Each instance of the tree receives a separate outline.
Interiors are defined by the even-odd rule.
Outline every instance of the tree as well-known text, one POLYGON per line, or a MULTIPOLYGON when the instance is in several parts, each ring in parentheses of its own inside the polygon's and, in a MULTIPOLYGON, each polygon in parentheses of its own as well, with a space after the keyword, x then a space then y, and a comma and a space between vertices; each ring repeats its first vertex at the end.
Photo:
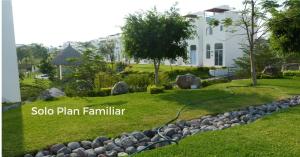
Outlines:
MULTIPOLYGON (((70 83, 79 82, 87 90, 92 90, 95 86, 94 87, 94 83, 96 76, 96 74, 103 71, 106 71, 107 67, 106 68, 106 63, 104 62, 102 57, 89 49, 86 49, 83 53, 80 59, 80 63, 79 65, 75 65, 71 67, 71 72, 70 74, 66 76, 66 78, 70 83)), ((73 62, 78 61, 76 60, 72 60, 73 62)))
POLYGON ((101 54, 106 57, 107 57, 111 64, 111 68, 113 69, 113 66, 115 62, 115 56, 114 52, 116 41, 111 39, 110 39, 103 41, 101 45, 100 46, 99 50, 100 54, 101 54))
POLYGON ((42 60, 41 61, 39 66, 37 67, 39 67, 39 71, 44 74, 47 74, 49 76, 49 80, 53 81, 54 79, 55 72, 55 68, 51 63, 51 59, 50 61, 49 57, 46 58, 42 60))
POLYGON ((273 9, 272 13, 272 17, 268 23, 270 28, 271 34, 271 41, 273 48, 285 56, 295 55, 299 57, 300 53, 300 1, 298 0, 286 0, 283 4, 283 8, 284 9, 280 10, 273 9))
POLYGON ((139 59, 148 59, 153 61, 155 72, 155 84, 159 84, 158 75, 159 68, 162 60, 167 59, 171 59, 175 60, 176 58, 181 57, 184 59, 187 59, 187 44, 186 40, 190 38, 194 31, 193 31, 191 22, 187 19, 179 14, 177 9, 173 6, 170 10, 163 13, 159 13, 155 8, 151 10, 144 12, 138 12, 127 16, 125 25, 122 27, 125 52, 130 56, 139 59))
MULTIPOLYGON (((278 5, 275 1, 276 0, 244 0, 243 3, 244 8, 239 12, 241 16, 239 20, 235 21, 229 18, 223 19, 222 21, 225 26, 232 26, 230 25, 238 26, 246 32, 240 35, 245 35, 247 40, 247 45, 242 45, 244 49, 248 52, 249 56, 250 68, 252 83, 253 87, 257 85, 256 72, 255 54, 254 50, 257 43, 269 30, 267 23, 269 19, 270 8, 274 8, 279 6, 278 5)), ((221 22, 215 20, 214 21, 209 23, 211 25, 217 25, 221 22)), ((232 30, 233 32, 237 30, 232 30)))
MULTIPOLYGON (((273 65, 271 66, 279 67, 282 62, 282 58, 281 58, 275 53, 273 51, 270 46, 270 42, 264 39, 260 39, 259 41, 258 39, 256 46, 255 44, 254 53, 255 51, 254 56, 256 63, 255 67, 257 71, 261 72, 265 67, 266 66, 273 65)), ((251 71, 250 67, 249 50, 250 49, 243 49, 244 51, 244 55, 234 60, 236 65, 238 66, 240 70, 237 72, 239 76, 246 77, 248 77, 251 71)))

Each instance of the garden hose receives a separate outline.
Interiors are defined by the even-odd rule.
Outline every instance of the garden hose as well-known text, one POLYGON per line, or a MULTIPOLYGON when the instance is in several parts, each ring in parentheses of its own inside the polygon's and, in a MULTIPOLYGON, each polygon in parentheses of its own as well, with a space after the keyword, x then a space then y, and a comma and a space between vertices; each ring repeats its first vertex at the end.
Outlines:
POLYGON ((162 128, 173 122, 178 119, 178 118, 183 110, 186 106, 183 106, 177 113, 175 118, 172 119, 166 123, 162 126, 157 129, 157 133, 160 137, 164 139, 165 140, 158 141, 153 143, 138 151, 128 156, 133 156, 151 147, 156 144, 166 142, 170 143, 168 144, 174 143, 178 144, 178 141, 176 140, 170 139, 170 138, 163 135, 160 131, 162 128))

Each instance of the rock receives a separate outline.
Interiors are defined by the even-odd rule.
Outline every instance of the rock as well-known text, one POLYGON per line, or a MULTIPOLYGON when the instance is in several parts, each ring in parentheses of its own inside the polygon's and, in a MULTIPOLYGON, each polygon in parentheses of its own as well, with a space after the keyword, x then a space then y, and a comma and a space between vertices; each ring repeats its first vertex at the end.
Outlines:
POLYGON ((107 157, 107 156, 103 154, 100 154, 96 157, 107 157))
POLYGON ((183 135, 184 137, 190 135, 191 133, 189 129, 188 128, 184 128, 183 131, 183 135))
POLYGON ((37 157, 43 157, 44 155, 42 151, 40 151, 34 156, 37 157))
POLYGON ((104 146, 104 142, 110 140, 108 138, 103 136, 98 136, 100 137, 97 137, 94 141, 100 144, 100 146, 104 146))
POLYGON ((67 146, 72 150, 79 148, 80 146, 79 142, 70 142, 70 144, 69 142, 67 146))
POLYGON ((136 144, 138 142, 136 138, 132 136, 128 136, 128 137, 121 138, 121 143, 122 147, 125 147, 126 148, 133 145, 134 144, 136 144))
POLYGON ((96 157, 97 155, 93 149, 89 149, 85 151, 87 155, 87 157, 96 157))
POLYGON ((80 151, 85 151, 85 149, 81 147, 78 148, 71 151, 75 153, 77 152, 80 151))
POLYGON ((117 152, 114 150, 110 150, 112 151, 107 151, 106 153, 107 157, 117 157, 117 152))
POLYGON ((52 146, 51 145, 50 151, 53 153, 57 154, 57 151, 66 146, 62 144, 56 144, 52 146))
POLYGON ((116 155, 119 157, 124 157, 128 156, 128 154, 124 152, 121 152, 116 155))
POLYGON ((126 153, 131 154, 135 153, 136 152, 136 148, 132 146, 128 147, 127 147, 125 151, 126 153))
POLYGON ((92 142, 90 141, 81 141, 81 144, 84 149, 90 149, 91 147, 92 142))
POLYGON ((64 92, 57 88, 51 88, 49 89, 48 89, 42 92, 40 96, 39 97, 40 99, 45 100, 50 100, 54 98, 59 98, 57 97, 65 96, 65 93, 64 92))
POLYGON ((45 151, 42 151, 44 155, 45 157, 45 155, 49 155, 51 153, 47 150, 43 150, 45 151))
POLYGON ((128 93, 129 89, 127 83, 126 83, 122 81, 121 81, 117 83, 116 83, 113 87, 111 91, 111 95, 115 95, 128 93))
POLYGON ((106 152, 106 151, 105 147, 97 147, 99 148, 95 148, 94 150, 96 154, 102 154, 106 152))
POLYGON ((183 75, 178 75, 176 78, 176 83, 179 88, 184 89, 191 89, 189 88, 194 87, 199 88, 201 84, 200 80, 201 79, 197 77, 194 75, 190 74, 187 74, 183 75))
POLYGON ((61 153, 66 154, 67 154, 71 153, 71 149, 67 147, 65 147, 61 148, 61 149, 57 151, 57 154, 61 153))
POLYGON ((118 147, 117 145, 112 142, 108 143, 106 146, 105 144, 105 149, 108 151, 114 150, 117 146, 118 147))
POLYGON ((154 137, 156 133, 155 131, 151 130, 147 130, 143 132, 144 135, 150 138, 154 137))
POLYGON ((173 128, 168 128, 164 130, 164 135, 171 137, 172 137, 172 135, 176 133, 175 129, 173 128))
POLYGON ((55 156, 57 157, 64 157, 66 156, 62 153, 60 153, 55 156))
POLYGON ((144 149, 145 148, 147 147, 144 146, 139 146, 138 148, 137 146, 137 151, 140 151, 144 149))
POLYGON ((146 136, 141 132, 136 131, 130 134, 138 140, 140 140, 144 138, 146 136))
POLYGON ((209 119, 204 119, 201 123, 205 125, 211 125, 211 121, 210 123, 209 119))
POLYGON ((91 143, 91 147, 93 148, 96 148, 100 146, 101 146, 101 144, 95 140, 91 143))
POLYGON ((186 124, 186 121, 184 120, 180 120, 176 122, 176 125, 181 128, 184 128, 186 124))
POLYGON ((74 150, 73 149, 73 153, 75 153, 80 157, 87 157, 87 153, 86 153, 84 148, 80 147, 81 148, 78 148, 74 150))
POLYGON ((70 157, 79 157, 77 153, 72 153, 71 152, 70 157))
POLYGON ((24 157, 34 157, 30 154, 25 154, 24 157))
POLYGON ((154 142, 159 141, 159 137, 160 139, 159 135, 155 135, 152 139, 151 137, 151 142, 154 142))

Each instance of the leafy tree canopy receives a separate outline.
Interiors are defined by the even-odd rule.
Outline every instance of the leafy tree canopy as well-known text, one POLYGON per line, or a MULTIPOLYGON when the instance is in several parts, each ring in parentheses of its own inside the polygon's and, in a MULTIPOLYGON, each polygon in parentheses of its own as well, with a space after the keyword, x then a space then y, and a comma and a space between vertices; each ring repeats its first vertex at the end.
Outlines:
POLYGON ((146 59, 153 60, 154 64, 156 81, 154 82, 158 83, 158 71, 161 60, 168 59, 176 59, 177 57, 181 57, 187 60, 187 44, 186 40, 190 38, 193 33, 192 25, 189 19, 182 16, 178 13, 178 10, 174 5, 170 10, 163 13, 158 12, 155 8, 151 10, 144 12, 138 12, 130 15, 126 17, 126 22, 123 28, 122 27, 125 52, 128 53, 129 56, 140 59, 146 59))
POLYGON ((272 13, 272 17, 268 23, 270 28, 271 34, 271 39, 272 47, 279 51, 283 54, 300 53, 300 1, 298 0, 286 0, 283 4, 283 8, 280 10, 273 10, 272 13))

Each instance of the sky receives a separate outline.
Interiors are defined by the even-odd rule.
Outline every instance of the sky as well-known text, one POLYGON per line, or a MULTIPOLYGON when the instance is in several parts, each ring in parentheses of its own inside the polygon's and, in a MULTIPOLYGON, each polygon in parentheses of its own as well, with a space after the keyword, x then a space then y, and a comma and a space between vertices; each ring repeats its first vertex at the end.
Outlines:
POLYGON ((152 9, 155 5, 158 11, 167 11, 175 2, 179 2, 177 6, 179 8, 182 15, 189 13, 205 10, 216 6, 225 5, 236 8, 236 10, 240 10, 242 6, 242 0, 12 0, 13 13, 14 19, 15 38, 17 44, 21 44, 40 43, 46 46, 58 46, 69 41, 87 41, 113 34, 121 32, 121 27, 125 22, 124 18, 129 14, 138 11, 152 9))

